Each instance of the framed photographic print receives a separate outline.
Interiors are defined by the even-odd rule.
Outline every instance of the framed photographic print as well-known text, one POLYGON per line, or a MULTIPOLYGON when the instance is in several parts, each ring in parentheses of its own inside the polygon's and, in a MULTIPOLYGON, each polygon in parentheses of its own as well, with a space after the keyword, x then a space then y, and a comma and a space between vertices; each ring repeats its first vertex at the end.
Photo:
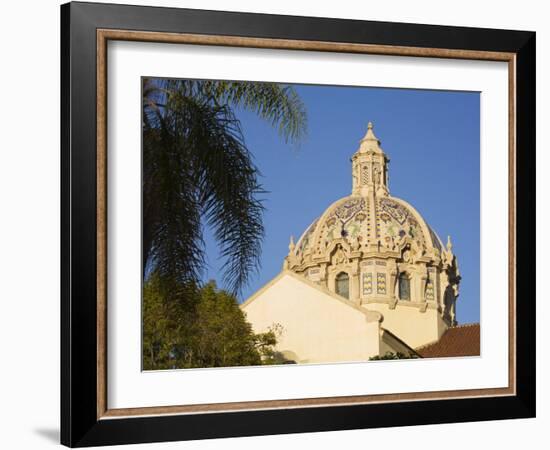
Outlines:
POLYGON ((535 33, 529 32, 69 2, 61 7, 62 100, 62 316, 61 441, 70 447, 535 417, 535 317, 533 260, 535 205, 535 33))

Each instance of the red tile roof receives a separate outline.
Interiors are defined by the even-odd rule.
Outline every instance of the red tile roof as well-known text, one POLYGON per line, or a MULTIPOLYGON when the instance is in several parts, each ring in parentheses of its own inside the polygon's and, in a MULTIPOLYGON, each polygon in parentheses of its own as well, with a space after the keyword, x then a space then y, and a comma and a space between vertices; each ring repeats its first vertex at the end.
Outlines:
POLYGON ((418 354, 423 358, 451 357, 470 356, 480 356, 480 323, 472 323, 449 328, 442 336, 440 340, 434 343, 423 346, 415 349, 418 354))

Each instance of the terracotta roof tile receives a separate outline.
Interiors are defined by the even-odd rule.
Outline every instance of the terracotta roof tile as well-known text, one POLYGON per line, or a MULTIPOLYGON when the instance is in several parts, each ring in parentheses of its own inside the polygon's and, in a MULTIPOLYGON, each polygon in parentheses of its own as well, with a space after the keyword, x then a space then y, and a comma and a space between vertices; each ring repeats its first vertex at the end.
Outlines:
POLYGON ((443 335, 439 341, 415 349, 418 354, 423 358, 449 357, 470 356, 480 356, 480 323, 471 323, 449 328, 443 335))

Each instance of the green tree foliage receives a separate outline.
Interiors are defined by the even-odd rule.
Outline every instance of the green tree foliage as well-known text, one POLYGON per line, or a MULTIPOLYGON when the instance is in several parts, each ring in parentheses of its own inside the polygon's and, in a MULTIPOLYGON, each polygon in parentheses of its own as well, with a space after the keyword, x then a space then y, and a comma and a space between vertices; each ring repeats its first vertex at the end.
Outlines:
POLYGON ((275 348, 278 338, 283 334, 283 327, 279 324, 273 324, 268 330, 267 332, 261 333, 255 335, 255 345, 261 356, 262 364, 266 365, 283 364, 288 363, 281 353, 277 352, 275 348))
POLYGON ((191 344, 193 354, 189 361, 193 366, 204 367, 222 367, 261 364, 261 357, 255 346, 255 338, 250 325, 246 321, 243 313, 238 306, 235 297, 224 291, 218 291, 214 283, 210 282, 200 290, 200 300, 197 306, 197 318, 191 344))
POLYGON ((372 357, 369 358, 369 361, 382 360, 388 360, 409 359, 416 359, 420 357, 416 354, 412 353, 408 354, 406 354, 399 352, 386 352, 385 354, 381 356, 379 355, 372 357))
POLYGON ((247 282, 251 273, 258 269, 264 232, 262 217, 263 206, 259 196, 264 192, 258 180, 259 172, 246 145, 241 125, 235 114, 236 109, 251 111, 277 129, 286 143, 298 142, 305 133, 306 115, 304 106, 293 88, 274 83, 145 79, 143 85, 143 277, 156 270, 161 276, 165 295, 180 302, 190 298, 180 287, 199 284, 205 258, 202 225, 207 224, 213 229, 224 262, 224 284, 230 292, 237 293, 247 282))
POLYGON ((155 272, 144 285, 143 290, 142 316, 143 332, 142 348, 144 369, 165 369, 173 367, 173 352, 180 342, 184 342, 188 315, 184 312, 179 303, 165 301, 162 291, 161 277, 155 272))
POLYGON ((279 326, 260 334, 254 334, 234 296, 226 291, 217 289, 214 282, 207 283, 203 288, 185 290, 190 297, 183 303, 170 301, 163 293, 164 287, 161 274, 154 272, 144 285, 143 298, 143 366, 145 370, 155 370, 177 368, 208 367, 222 367, 281 363, 282 361, 274 349, 281 331, 279 326))

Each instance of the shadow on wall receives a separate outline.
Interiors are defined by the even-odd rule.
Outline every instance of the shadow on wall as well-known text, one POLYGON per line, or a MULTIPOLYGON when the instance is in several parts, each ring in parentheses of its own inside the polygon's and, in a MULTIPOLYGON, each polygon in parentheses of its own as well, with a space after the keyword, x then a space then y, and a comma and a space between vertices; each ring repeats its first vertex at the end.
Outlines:
POLYGON ((48 441, 58 444, 60 443, 60 433, 59 429, 55 428, 40 428, 34 430, 35 433, 43 438, 48 441))

